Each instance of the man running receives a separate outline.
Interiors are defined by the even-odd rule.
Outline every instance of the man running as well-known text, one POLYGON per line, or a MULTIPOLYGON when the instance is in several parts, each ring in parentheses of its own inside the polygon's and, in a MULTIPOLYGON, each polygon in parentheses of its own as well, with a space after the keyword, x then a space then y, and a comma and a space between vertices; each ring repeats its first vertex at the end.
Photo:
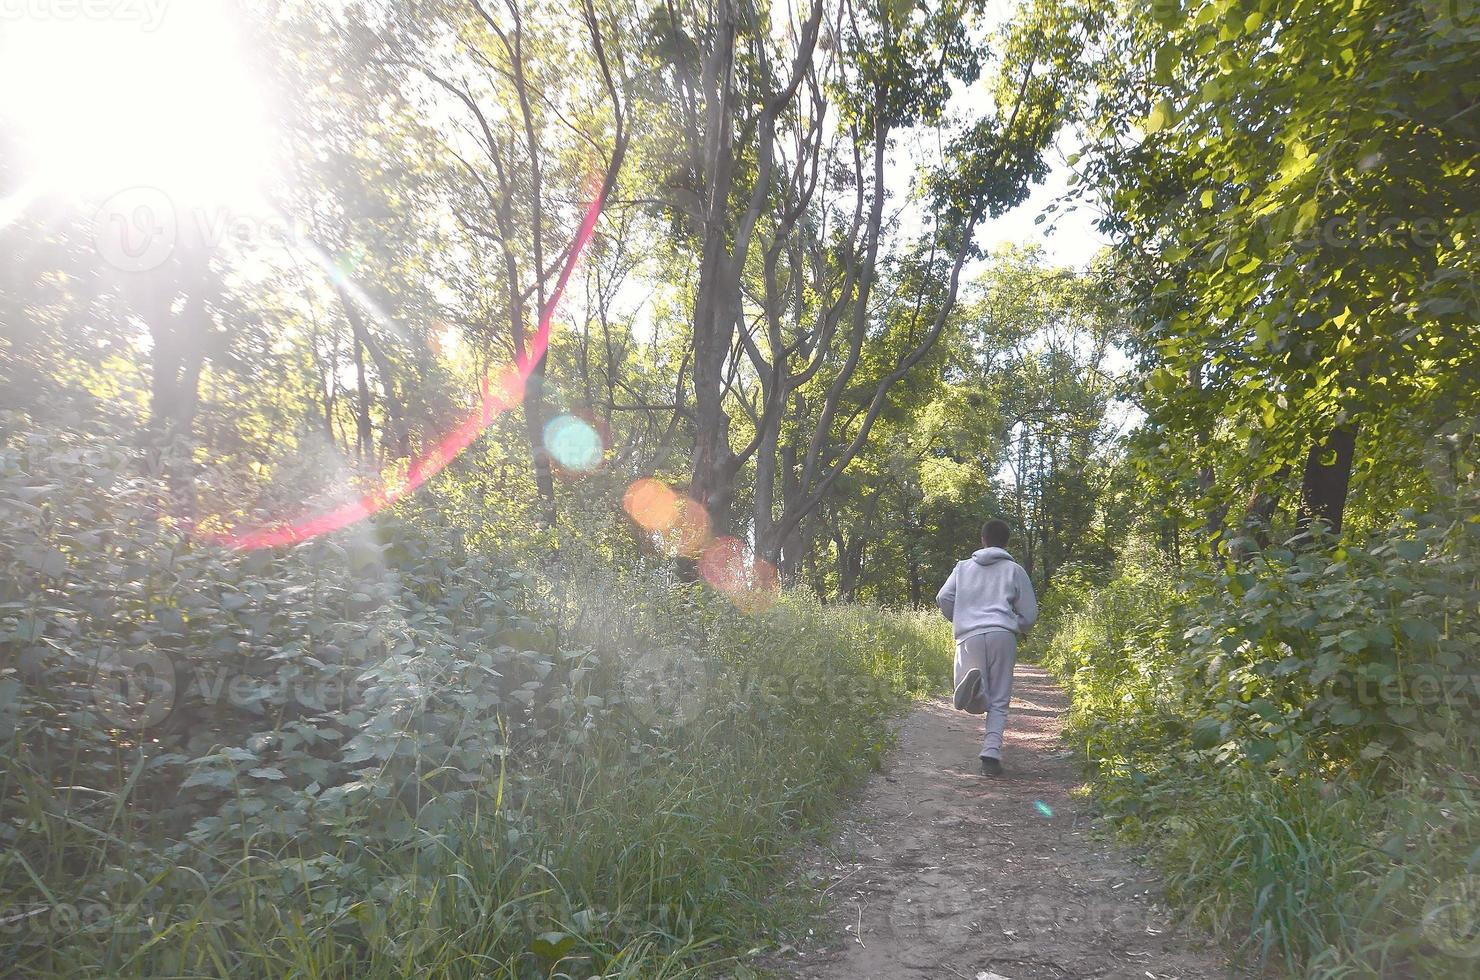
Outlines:
POLYGON ((1011 533, 1008 523, 995 519, 987 521, 981 531, 982 547, 968 559, 958 562, 935 599, 943 615, 952 622, 956 644, 954 708, 974 714, 987 714, 980 757, 982 774, 990 777, 1002 774, 1001 748, 1012 687, 1018 636, 1035 623, 1039 612, 1030 578, 1005 549, 1011 533))

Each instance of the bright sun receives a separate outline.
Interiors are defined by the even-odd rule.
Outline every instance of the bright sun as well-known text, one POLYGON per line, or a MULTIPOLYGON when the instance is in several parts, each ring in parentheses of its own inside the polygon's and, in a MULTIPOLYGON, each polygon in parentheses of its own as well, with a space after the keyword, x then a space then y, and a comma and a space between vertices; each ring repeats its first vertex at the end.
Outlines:
POLYGON ((20 17, 0 22, 0 122, 17 140, 25 182, 59 192, 106 196, 137 185, 158 189, 178 201, 248 208, 258 204, 270 154, 264 99, 244 57, 227 0, 111 0, 107 4, 22 4, 20 17))

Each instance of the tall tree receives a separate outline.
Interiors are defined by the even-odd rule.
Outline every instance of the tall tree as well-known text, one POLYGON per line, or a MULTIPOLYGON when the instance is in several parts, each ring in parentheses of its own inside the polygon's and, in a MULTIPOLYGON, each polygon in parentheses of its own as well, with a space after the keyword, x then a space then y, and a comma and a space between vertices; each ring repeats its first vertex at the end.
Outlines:
POLYGON ((1316 519, 1341 527, 1350 487, 1356 484, 1378 520, 1423 479, 1420 456, 1435 430, 1476 413, 1478 396, 1465 371, 1480 349, 1474 326, 1480 316, 1474 243, 1480 194, 1472 177, 1480 160, 1480 87, 1470 65, 1480 25, 1438 5, 1299 0, 1276 9, 1228 0, 1128 9, 1105 51, 1103 97, 1093 129, 1101 139, 1085 161, 1086 175, 1107 191, 1113 216, 1106 222, 1127 261, 1149 375, 1147 397, 1158 471, 1178 474, 1219 524, 1240 500, 1295 501, 1301 525, 1316 519))

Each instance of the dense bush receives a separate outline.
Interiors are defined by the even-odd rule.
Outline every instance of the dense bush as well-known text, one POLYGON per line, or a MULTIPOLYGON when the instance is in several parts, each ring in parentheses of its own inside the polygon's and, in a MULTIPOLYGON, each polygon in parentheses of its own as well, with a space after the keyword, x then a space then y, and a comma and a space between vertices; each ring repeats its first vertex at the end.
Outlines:
POLYGON ((823 606, 796 595, 748 613, 659 565, 634 565, 619 575, 596 554, 568 554, 531 568, 484 549, 476 517, 434 497, 341 533, 275 552, 237 553, 199 542, 168 518, 168 480, 152 475, 149 456, 102 432, 63 436, 9 415, 0 460, 0 708, 3 712, 0 953, 20 975, 383 975, 528 976, 560 969, 624 976, 673 975, 733 954, 735 942, 785 918, 766 902, 780 855, 887 746, 887 720, 904 699, 944 680, 950 641, 938 619, 823 606))
POLYGON ((1467 905, 1455 916, 1451 892, 1468 889, 1480 867, 1480 727, 1480 523, 1469 500, 1447 515, 1411 515, 1389 534, 1366 544, 1267 550, 1242 565, 1188 578, 1134 564, 1063 617, 1047 642, 1046 659, 1073 694, 1070 736, 1084 751, 1098 799, 1118 831, 1151 846, 1167 873, 1174 897, 1227 938, 1304 976, 1453 976, 1480 952, 1467 905))

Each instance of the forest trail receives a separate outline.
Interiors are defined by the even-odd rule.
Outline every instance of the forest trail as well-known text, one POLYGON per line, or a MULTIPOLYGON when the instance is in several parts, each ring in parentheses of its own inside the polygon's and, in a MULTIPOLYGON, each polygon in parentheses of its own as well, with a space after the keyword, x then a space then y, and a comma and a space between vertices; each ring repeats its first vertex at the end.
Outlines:
POLYGON ((1213 978, 1233 976, 1220 957, 1171 925, 1169 911, 1159 903, 1156 877, 1090 835, 1085 804, 1069 796, 1078 780, 1059 734, 1068 698, 1043 669, 1019 664, 1003 754, 1005 773, 994 779, 980 776, 977 756, 983 719, 954 711, 945 697, 918 707, 903 724, 896 749, 870 783, 833 843, 813 856, 806 871, 827 891, 827 917, 843 945, 792 952, 772 967, 784 975, 819 980, 916 977, 1027 980, 1038 978, 1213 978))

